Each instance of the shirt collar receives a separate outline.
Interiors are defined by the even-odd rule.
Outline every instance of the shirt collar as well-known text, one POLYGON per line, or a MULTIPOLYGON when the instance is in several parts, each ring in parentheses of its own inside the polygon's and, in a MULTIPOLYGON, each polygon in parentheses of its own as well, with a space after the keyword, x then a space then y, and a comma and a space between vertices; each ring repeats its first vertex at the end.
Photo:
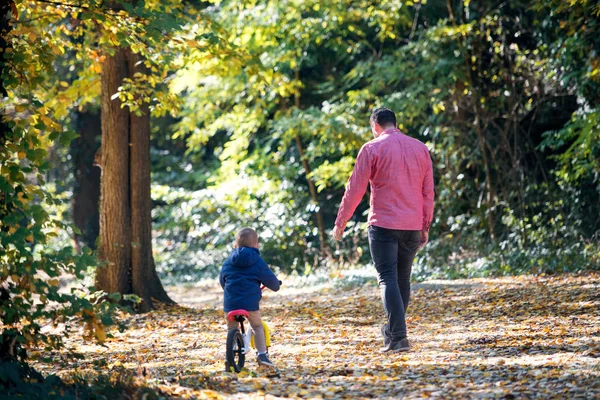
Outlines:
POLYGON ((395 128, 389 128, 391 129, 387 129, 380 134, 380 136, 383 135, 390 134, 394 134, 401 133, 401 131, 399 129, 395 128))

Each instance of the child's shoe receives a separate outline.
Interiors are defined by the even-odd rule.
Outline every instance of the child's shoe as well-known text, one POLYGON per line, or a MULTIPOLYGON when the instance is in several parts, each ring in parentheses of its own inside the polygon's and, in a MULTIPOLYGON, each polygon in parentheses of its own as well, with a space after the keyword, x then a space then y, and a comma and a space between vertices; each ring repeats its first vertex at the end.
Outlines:
POLYGON ((267 352, 262 354, 258 354, 257 359, 258 364, 262 366, 275 367, 273 363, 269 360, 267 352))

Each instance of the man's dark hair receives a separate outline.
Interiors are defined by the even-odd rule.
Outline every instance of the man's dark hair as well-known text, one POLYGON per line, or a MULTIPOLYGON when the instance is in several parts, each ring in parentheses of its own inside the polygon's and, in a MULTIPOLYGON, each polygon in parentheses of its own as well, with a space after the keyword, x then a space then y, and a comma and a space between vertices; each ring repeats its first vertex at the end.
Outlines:
POLYGON ((391 126, 396 127, 397 121, 396 123, 396 118, 394 113, 390 108, 381 107, 383 108, 378 108, 373 111, 370 118, 371 121, 374 122, 383 127, 391 126))
POLYGON ((237 232, 236 237, 236 245, 239 247, 256 247, 258 244, 258 237, 257 232, 250 228, 243 228, 237 232))

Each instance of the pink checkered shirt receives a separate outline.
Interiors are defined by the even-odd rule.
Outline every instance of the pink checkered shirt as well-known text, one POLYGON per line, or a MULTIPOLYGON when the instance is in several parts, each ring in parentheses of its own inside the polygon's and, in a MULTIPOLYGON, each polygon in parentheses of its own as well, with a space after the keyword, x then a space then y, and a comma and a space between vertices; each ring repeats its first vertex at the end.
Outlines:
POLYGON ((341 227, 345 227, 364 195, 368 182, 371 186, 370 205, 368 224, 388 229, 405 230, 428 230, 433 219, 434 201, 434 188, 432 164, 428 149, 422 142, 403 134, 397 129, 390 129, 385 131, 377 138, 363 145, 357 157, 353 172, 346 186, 346 190, 339 209, 335 225, 341 227))

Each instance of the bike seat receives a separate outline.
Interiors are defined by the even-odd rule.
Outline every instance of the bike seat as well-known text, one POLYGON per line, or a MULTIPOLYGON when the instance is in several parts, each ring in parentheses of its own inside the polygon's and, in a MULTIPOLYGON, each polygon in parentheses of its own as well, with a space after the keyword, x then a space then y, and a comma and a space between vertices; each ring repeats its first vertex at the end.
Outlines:
POLYGON ((248 311, 241 309, 237 309, 239 310, 233 310, 227 313, 227 320, 232 321, 236 321, 237 319, 237 317, 243 317, 248 318, 249 316, 248 311))

